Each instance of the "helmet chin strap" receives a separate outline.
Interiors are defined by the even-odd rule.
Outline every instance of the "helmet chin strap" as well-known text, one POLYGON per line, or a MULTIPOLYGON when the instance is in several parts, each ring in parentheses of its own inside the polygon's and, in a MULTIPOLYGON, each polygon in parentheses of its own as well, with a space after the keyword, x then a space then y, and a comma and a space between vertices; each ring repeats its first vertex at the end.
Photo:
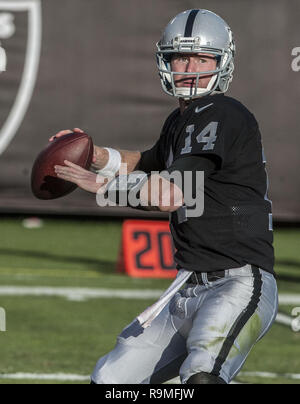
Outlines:
POLYGON ((188 100, 194 97, 207 95, 213 91, 211 91, 217 80, 217 75, 214 75, 210 80, 207 87, 205 88, 197 88, 196 94, 194 94, 195 92, 195 88, 189 89, 191 88, 183 87, 176 87, 176 95, 188 100), (191 93, 192 90, 192 95, 191 93))

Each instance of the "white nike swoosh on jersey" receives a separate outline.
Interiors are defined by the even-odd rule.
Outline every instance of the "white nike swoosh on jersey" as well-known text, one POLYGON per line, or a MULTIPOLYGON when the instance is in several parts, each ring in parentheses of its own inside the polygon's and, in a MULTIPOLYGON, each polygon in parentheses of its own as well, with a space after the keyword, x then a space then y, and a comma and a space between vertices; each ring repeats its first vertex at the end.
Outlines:
POLYGON ((199 113, 214 105, 213 103, 210 104, 205 106, 200 108, 201 107, 196 107, 195 112, 195 113, 199 113))

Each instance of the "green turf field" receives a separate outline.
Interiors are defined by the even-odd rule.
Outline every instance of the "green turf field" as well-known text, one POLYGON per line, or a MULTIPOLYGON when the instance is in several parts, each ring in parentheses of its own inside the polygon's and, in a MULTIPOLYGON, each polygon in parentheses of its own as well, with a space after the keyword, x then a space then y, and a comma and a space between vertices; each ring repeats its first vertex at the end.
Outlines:
MULTIPOLYGON (((64 297, 50 296, 6 296, 0 294, 0 307, 5 308, 7 319, 7 332, 0 332, 1 347, 0 352, 0 383, 68 383, 73 382, 55 380, 45 381, 38 380, 38 375, 67 374, 89 376, 98 358, 114 347, 116 337, 123 327, 155 300, 94 298, 83 301, 68 300, 64 297), (2 379, 3 375, 14 375, 18 373, 33 374, 31 379, 2 379)), ((114 272, 121 238, 121 222, 116 222, 81 220, 75 221, 69 220, 45 219, 43 228, 32 230, 24 229, 21 219, 2 219, 0 221, 1 230, 0 259, 0 287, 9 286, 17 288, 23 287, 82 288, 103 288, 139 290, 147 289, 162 290, 171 282, 166 280, 152 280, 132 279, 114 272)), ((275 324, 271 331, 253 350, 237 381, 249 383, 300 383, 300 332, 293 332, 289 326, 275 324), (256 372, 269 372, 266 374, 257 376, 256 372)), ((300 256, 299 243, 300 229, 281 229, 275 231, 276 269, 279 275, 279 293, 300 294, 300 256)), ((291 316, 292 305, 279 307, 281 312, 291 316)), ((72 383, 90 383, 86 379, 72 383)))

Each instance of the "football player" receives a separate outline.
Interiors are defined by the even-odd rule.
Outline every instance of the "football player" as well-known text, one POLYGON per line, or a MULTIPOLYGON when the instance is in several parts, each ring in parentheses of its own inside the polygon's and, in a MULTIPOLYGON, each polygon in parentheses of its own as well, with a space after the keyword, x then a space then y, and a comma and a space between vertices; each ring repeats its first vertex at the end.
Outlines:
MULTIPOLYGON (((95 147, 94 164, 100 176, 111 178, 108 182, 96 180, 96 174, 82 169, 67 161, 65 167, 55 167, 60 178, 73 182, 90 192, 98 192, 101 188, 108 196, 110 191, 120 193, 134 189, 141 200, 146 199, 151 186, 152 172, 204 172, 204 213, 196 218, 189 214, 191 209, 186 203, 184 189, 169 181, 172 197, 168 205, 162 203, 164 190, 159 191, 159 203, 140 208, 170 212, 170 227, 176 249, 175 258, 179 272, 176 279, 162 297, 122 331, 113 350, 99 360, 92 375, 92 384, 162 383, 179 375, 183 384, 229 384, 240 371, 252 348, 268 331, 276 318, 278 303, 277 285, 275 280, 272 224, 272 205, 268 197, 268 184, 261 135, 256 118, 238 101, 225 95, 233 78, 235 46, 231 29, 223 19, 210 11, 197 9, 182 12, 169 23, 157 45, 157 61, 162 87, 167 94, 179 100, 179 108, 172 112, 164 124, 160 138, 152 148, 141 153, 95 147), (128 163, 128 174, 125 181, 119 171, 122 163, 128 163), (134 175, 137 169, 146 175, 136 182, 134 175)), ((62 131, 56 136, 62 136, 70 131, 62 131)))

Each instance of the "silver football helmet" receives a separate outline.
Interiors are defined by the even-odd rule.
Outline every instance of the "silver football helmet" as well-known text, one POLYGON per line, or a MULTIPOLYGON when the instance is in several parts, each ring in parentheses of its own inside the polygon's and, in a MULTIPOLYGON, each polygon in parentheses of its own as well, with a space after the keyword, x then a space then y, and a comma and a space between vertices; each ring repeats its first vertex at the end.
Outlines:
POLYGON ((1 43, 0 41, 0 73, 6 71, 6 67, 7 61, 6 53, 4 48, 2 48, 1 43))
POLYGON ((228 89, 233 77, 234 65, 235 45, 232 32, 230 28, 224 20, 214 13, 207 10, 198 9, 184 11, 175 17, 167 26, 160 41, 157 44, 157 62, 162 86, 164 91, 169 95, 180 98, 189 99, 196 98, 218 92, 225 93, 228 89), (204 72, 175 73, 171 68, 171 57, 177 53, 181 54, 184 53, 206 54, 213 55, 217 61, 217 66, 216 70, 204 72), (187 87, 175 87, 176 75, 187 75, 195 77, 195 86, 187 87), (198 88, 200 76, 212 75, 210 82, 206 88, 198 88))

